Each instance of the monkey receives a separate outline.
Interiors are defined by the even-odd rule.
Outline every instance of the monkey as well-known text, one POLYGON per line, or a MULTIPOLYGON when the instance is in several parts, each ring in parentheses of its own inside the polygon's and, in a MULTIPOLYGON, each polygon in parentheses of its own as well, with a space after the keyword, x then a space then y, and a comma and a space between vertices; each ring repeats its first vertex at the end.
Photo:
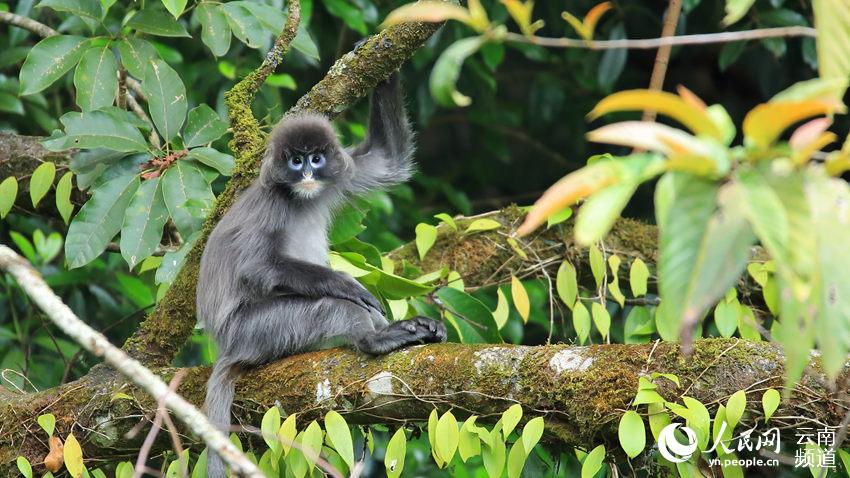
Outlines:
MULTIPOLYGON (((208 417, 215 426, 229 427, 236 379, 246 370, 288 356, 341 342, 366 355, 382 355, 409 345, 446 341, 446 329, 443 322, 421 316, 390 322, 385 318, 382 303, 353 277, 328 267, 328 228, 336 210, 348 198, 408 180, 413 170, 414 138, 405 111, 397 74, 376 87, 372 95, 366 136, 360 144, 343 149, 328 118, 316 113, 297 113, 284 117, 271 132, 258 177, 239 197, 214 228, 202 254, 196 298, 198 320, 218 344, 218 356, 207 384, 206 406, 208 417)), ((208 456, 208 477, 223 478, 226 470, 221 458, 211 451, 208 456)))

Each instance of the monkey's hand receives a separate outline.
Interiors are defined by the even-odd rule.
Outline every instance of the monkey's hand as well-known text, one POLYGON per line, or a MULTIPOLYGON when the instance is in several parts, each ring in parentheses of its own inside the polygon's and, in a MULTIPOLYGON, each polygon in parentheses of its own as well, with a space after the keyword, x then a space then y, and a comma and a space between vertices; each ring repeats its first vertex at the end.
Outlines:
POLYGON ((380 301, 359 282, 355 279, 347 275, 345 275, 351 285, 346 291, 345 289, 346 296, 345 298, 367 309, 378 313, 384 316, 384 310, 380 301))

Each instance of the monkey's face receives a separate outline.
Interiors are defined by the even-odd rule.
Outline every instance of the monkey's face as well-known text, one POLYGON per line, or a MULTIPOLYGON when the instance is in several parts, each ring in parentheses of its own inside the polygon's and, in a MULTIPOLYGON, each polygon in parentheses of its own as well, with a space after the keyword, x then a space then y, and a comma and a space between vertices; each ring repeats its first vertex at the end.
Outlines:
POLYGON ((327 182, 332 178, 329 162, 333 156, 322 150, 316 150, 307 152, 294 150, 284 155, 285 165, 284 181, 295 196, 304 199, 309 199, 318 195, 327 186, 327 182))

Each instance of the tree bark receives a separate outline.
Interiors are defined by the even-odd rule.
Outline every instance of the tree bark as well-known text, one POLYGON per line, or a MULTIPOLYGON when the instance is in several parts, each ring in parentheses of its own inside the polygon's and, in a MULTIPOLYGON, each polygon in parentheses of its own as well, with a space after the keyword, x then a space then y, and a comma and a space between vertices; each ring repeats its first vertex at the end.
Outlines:
MULTIPOLYGON (((761 396, 767 388, 782 388, 784 355, 775 344, 729 339, 697 340, 692 357, 682 356, 676 343, 659 342, 641 345, 541 346, 439 344, 413 347, 379 358, 368 358, 345 349, 331 349, 290 357, 252 371, 239 381, 234 409, 239 421, 258 427, 262 413, 278 402, 286 413, 298 413, 299 429, 332 409, 341 412, 350 423, 398 425, 409 422, 424 422, 434 407, 442 411, 450 409, 459 417, 478 414, 481 422, 494 422, 507 407, 517 402, 524 407, 524 420, 537 416, 545 417, 548 444, 591 447, 604 442, 608 450, 617 450, 617 422, 636 394, 639 377, 658 372, 676 374, 682 386, 659 378, 659 393, 672 402, 684 395, 698 399, 713 411, 738 389, 748 393, 745 427, 762 418, 761 396)), ((100 368, 82 379, 45 392, 0 400, 0 474, 12 468, 15 457, 22 454, 37 464, 47 452, 46 437, 36 424, 37 415, 49 412, 57 415, 57 434, 63 438, 72 431, 83 440, 85 457, 90 460, 115 460, 137 450, 143 433, 131 440, 124 436, 144 417, 152 418, 156 402, 121 376, 100 368)), ((839 425, 850 404, 845 396, 828 388, 815 360, 812 373, 804 377, 789 401, 782 404, 768 424, 779 427, 807 424, 819 428, 839 425)), ((191 403, 203 404, 208 368, 191 368, 177 391, 191 403)), ((176 371, 168 368, 156 371, 167 382, 176 371)), ((169 448, 165 436, 158 449, 169 448)), ((850 373, 847 368, 839 383, 850 373)))

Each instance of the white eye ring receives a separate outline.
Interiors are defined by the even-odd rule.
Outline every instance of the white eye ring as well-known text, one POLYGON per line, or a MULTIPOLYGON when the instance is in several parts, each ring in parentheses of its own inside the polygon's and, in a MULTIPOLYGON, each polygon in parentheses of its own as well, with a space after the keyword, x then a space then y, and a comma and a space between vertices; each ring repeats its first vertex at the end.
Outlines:
POLYGON ((303 161, 301 157, 297 156, 293 157, 288 160, 289 167, 294 170, 298 170, 302 169, 303 165, 303 161))
POLYGON ((318 153, 310 156, 310 160, 311 164, 315 167, 322 167, 325 163, 325 159, 324 155, 318 153))

